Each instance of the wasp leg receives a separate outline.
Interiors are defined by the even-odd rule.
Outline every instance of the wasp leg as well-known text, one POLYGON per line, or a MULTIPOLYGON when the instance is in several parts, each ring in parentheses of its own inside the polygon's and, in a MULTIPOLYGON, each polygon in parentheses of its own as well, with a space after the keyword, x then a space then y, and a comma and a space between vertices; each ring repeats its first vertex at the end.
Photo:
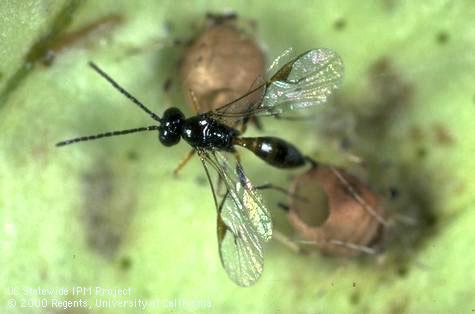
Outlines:
POLYGON ((375 255, 379 252, 377 250, 368 246, 366 246, 349 242, 343 241, 336 239, 329 239, 327 240, 322 240, 308 241, 304 240, 296 241, 297 244, 306 245, 317 246, 321 245, 330 244, 336 246, 344 247, 344 248, 360 252, 369 255, 375 255))
POLYGON ((314 168, 318 166, 318 164, 315 160, 308 156, 304 156, 304 159, 310 164, 311 168, 314 168))
POLYGON ((257 130, 261 131, 264 130, 264 129, 260 120, 257 116, 253 116, 250 118, 250 122, 252 122, 257 130))
POLYGON ((240 126, 240 130, 239 130, 242 135, 247 129, 247 124, 249 120, 248 118, 247 118, 243 120, 240 126))
POLYGON ((199 107, 199 102, 196 96, 196 95, 193 90, 189 89, 189 91, 190 97, 192 101, 192 105, 194 113, 197 114, 199 111, 200 105, 199 107))
POLYGON ((273 232, 272 238, 295 253, 300 254, 307 253, 299 244, 291 239, 286 235, 279 231, 274 229, 273 232))
MULTIPOLYGON (((335 239, 329 239, 325 240, 321 239, 311 241, 305 240, 294 240, 289 237, 281 232, 274 229, 273 232, 273 239, 280 243, 292 251, 299 254, 312 255, 316 253, 314 250, 310 250, 310 248, 317 248, 321 245, 329 244, 342 247, 360 252, 369 255, 374 255, 378 253, 378 250, 371 247, 335 239), (308 247, 309 249, 304 248, 308 247)), ((285 211, 289 211, 288 206, 284 204, 277 204, 285 211)))
POLYGON ((188 162, 194 155, 196 151, 195 149, 192 149, 186 156, 184 159, 182 159, 173 172, 174 175, 177 176, 179 172, 188 162))
POLYGON ((380 223, 387 228, 389 225, 388 221, 378 214, 376 210, 371 206, 367 203, 361 195, 357 193, 353 186, 347 181, 338 169, 334 168, 335 167, 330 167, 330 169, 341 183, 345 186, 347 190, 358 203, 372 216, 380 223))
MULTIPOLYGON (((257 190, 264 190, 268 189, 276 191, 302 202, 308 203, 308 199, 300 195, 293 193, 290 192, 285 188, 278 186, 275 185, 271 183, 268 183, 253 187, 257 190)), ((281 207, 285 206, 286 205, 279 204, 277 205, 281 207)))

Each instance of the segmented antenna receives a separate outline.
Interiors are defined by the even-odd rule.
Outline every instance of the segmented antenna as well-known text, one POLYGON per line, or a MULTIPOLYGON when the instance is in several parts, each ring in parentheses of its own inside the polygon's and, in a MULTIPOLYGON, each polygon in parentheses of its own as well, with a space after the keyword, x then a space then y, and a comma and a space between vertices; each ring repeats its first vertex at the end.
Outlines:
POLYGON ((95 140, 100 138, 117 136, 122 135, 133 133, 158 130, 160 126, 156 125, 146 127, 142 127, 131 129, 112 131, 92 135, 84 136, 63 141, 56 143, 57 148, 58 147, 63 146, 79 142, 86 141, 95 140))
MULTIPOLYGON (((63 141, 56 143, 57 147, 68 145, 79 142, 94 140, 102 138, 123 135, 140 132, 149 131, 154 131, 159 129, 159 125, 153 125, 151 126, 129 129, 112 131, 91 135, 79 137, 63 141)), ((150 110, 141 102, 136 98, 129 93, 93 62, 89 62, 89 65, 101 76, 105 79, 116 89, 122 94, 134 103, 140 108, 151 116, 151 118, 161 123, 161 118, 156 114, 150 110)))
POLYGON ((107 74, 93 62, 89 62, 89 65, 100 75, 105 79, 116 89, 122 94, 138 106, 144 111, 149 114, 152 118, 153 119, 159 122, 161 122, 161 121, 160 117, 149 109, 141 102, 136 98, 129 93, 115 81, 107 74))

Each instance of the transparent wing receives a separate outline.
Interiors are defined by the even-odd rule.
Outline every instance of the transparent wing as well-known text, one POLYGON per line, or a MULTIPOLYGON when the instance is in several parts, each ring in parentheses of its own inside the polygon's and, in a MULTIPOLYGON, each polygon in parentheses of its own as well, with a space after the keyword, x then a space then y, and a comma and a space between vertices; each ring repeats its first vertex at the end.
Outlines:
POLYGON ((272 114, 276 114, 325 103, 334 90, 340 86, 344 75, 344 67, 341 58, 331 49, 322 48, 308 51, 288 63, 272 77, 269 83, 262 103, 260 109, 272 114))
POLYGON ((209 179, 218 212, 217 224, 219 251, 222 264, 228 275, 235 283, 241 286, 249 286, 255 283, 262 273, 264 260, 262 243, 271 238, 272 232, 271 220, 268 212, 262 203, 261 197, 252 187, 237 161, 234 170, 228 160, 218 152, 210 152, 202 150, 198 152, 209 179), (216 170, 226 188, 226 192, 222 198, 215 192, 219 189, 213 185, 208 170, 209 165, 216 170))
POLYGON ((275 58, 269 67, 266 72, 268 78, 269 77, 273 77, 276 72, 277 72, 287 64, 296 58, 293 55, 293 48, 290 47, 283 51, 280 55, 275 58))
POLYGON ((242 112, 251 112, 255 110, 262 102, 266 88, 266 82, 263 77, 259 76, 253 83, 246 94, 235 100, 231 103, 217 109, 215 112, 218 113, 216 116, 219 120, 225 124, 234 128, 238 128, 241 123, 246 124, 250 115, 243 115, 242 112))
MULTIPOLYGON (((276 72, 267 82, 258 86, 255 90, 264 90, 262 101, 256 105, 247 107, 243 106, 239 109, 235 108, 235 103, 241 101, 239 99, 228 104, 212 112, 212 115, 216 117, 230 117, 260 115, 277 115, 294 110, 325 103, 334 90, 340 86, 343 79, 344 72, 344 68, 342 60, 333 50, 325 48, 320 48, 307 51, 292 59, 282 66, 276 72)), ((274 62, 271 69, 280 65, 282 60, 286 60, 289 55, 288 50, 274 62)), ((242 98, 248 97, 245 94, 242 98)))
POLYGON ((216 164, 217 163, 221 166, 220 170, 220 174, 225 184, 233 199, 242 203, 243 214, 245 214, 250 220, 262 240, 266 242, 270 240, 272 236, 272 222, 270 214, 263 202, 261 194, 254 187, 251 182, 244 173, 243 168, 236 158, 227 159, 223 154, 218 151, 214 151, 210 153, 216 164))

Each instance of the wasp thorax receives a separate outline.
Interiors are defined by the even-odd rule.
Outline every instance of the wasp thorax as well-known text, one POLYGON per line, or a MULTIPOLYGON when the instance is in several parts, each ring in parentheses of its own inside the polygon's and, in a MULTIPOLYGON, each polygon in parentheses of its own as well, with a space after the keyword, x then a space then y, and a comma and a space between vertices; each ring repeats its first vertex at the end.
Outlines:
POLYGON ((178 109, 173 107, 166 110, 163 115, 159 129, 159 139, 162 144, 166 146, 171 146, 177 144, 180 140, 184 119, 184 114, 178 109))

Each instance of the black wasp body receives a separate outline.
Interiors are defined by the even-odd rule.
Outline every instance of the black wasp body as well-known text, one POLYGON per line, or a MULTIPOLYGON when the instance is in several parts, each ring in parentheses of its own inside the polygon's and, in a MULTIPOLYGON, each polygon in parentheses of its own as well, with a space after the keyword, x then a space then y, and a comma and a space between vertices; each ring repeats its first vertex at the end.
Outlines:
POLYGON ((181 111, 177 108, 172 107, 165 111, 159 127, 159 139, 162 144, 166 146, 172 146, 177 144, 181 138, 186 141, 189 145, 196 149, 205 149, 235 152, 234 146, 237 145, 247 148, 257 156, 271 165, 280 168, 291 168, 301 166, 305 164, 305 158, 295 146, 279 138, 273 137, 259 137, 255 138, 245 137, 240 137, 239 131, 213 118, 206 114, 200 114, 186 119, 181 111))
MULTIPOLYGON (((257 80, 248 93, 221 107, 187 118, 178 108, 168 108, 161 118, 124 89, 98 67, 90 62, 92 68, 125 96, 145 112, 155 121, 154 125, 97 134, 79 137, 57 143, 60 146, 102 138, 148 131, 158 131, 159 141, 166 146, 176 145, 182 139, 193 148, 186 161, 196 152, 199 156, 210 185, 218 215, 217 224, 218 243, 221 262, 229 277, 239 286, 249 286, 255 283, 262 273, 264 264, 263 244, 272 238, 272 220, 258 190, 245 175, 239 160, 225 155, 236 155, 236 146, 244 147, 272 166, 280 168, 295 168, 305 165, 307 161, 313 165, 317 164, 304 155, 293 145, 282 139, 274 137, 242 137, 237 127, 240 122, 243 127, 250 118, 259 115, 271 116, 293 110, 324 103, 329 95, 340 85, 343 74, 343 63, 337 54, 329 49, 321 48, 307 51, 295 57, 280 67, 271 78, 264 82, 257 80), (225 192, 222 196, 215 192, 223 186, 218 186, 219 181, 224 184, 225 192), (215 184, 210 175, 214 169, 219 179, 215 184)), ((276 66, 289 50, 274 62, 271 68, 276 66)), ((184 165, 183 161, 177 169, 184 165)))
POLYGON ((177 108, 173 107, 165 110, 159 129, 159 139, 162 144, 166 146, 172 146, 177 144, 182 137, 188 144, 194 148, 210 149, 214 149, 233 152, 233 140, 239 133, 238 131, 209 117, 205 114, 201 114, 185 119, 184 114, 177 108))

